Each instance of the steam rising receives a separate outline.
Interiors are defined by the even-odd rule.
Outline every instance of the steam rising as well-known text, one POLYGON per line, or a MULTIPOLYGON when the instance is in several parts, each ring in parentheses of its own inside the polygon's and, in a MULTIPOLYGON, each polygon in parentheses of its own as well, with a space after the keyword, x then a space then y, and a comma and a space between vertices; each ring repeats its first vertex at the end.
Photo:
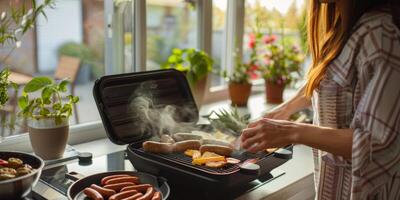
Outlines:
POLYGON ((158 87, 156 83, 152 81, 148 81, 141 84, 136 90, 133 94, 130 99, 131 99, 129 106, 130 112, 131 113, 137 129, 143 134, 151 133, 154 137, 159 137, 163 134, 168 134, 170 135, 179 132, 190 132, 197 129, 194 122, 191 123, 187 122, 183 122, 182 116, 193 116, 198 115, 197 111, 190 105, 185 105, 181 106, 175 105, 164 105, 156 101, 160 101, 162 97, 156 98, 157 87, 158 87))

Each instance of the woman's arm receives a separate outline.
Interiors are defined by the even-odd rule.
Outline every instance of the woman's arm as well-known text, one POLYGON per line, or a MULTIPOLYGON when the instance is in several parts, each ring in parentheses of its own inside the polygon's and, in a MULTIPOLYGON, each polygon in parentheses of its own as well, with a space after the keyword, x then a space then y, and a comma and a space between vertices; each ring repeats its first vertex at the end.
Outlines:
POLYGON ((328 152, 349 159, 351 158, 353 129, 335 129, 315 126, 307 124, 291 122, 282 120, 274 120, 265 118, 249 125, 250 128, 244 129, 241 137, 242 141, 242 147, 251 152, 257 152, 268 148, 281 147, 291 144, 302 144, 328 152))
POLYGON ((291 115, 296 112, 311 106, 311 100, 304 96, 305 85, 303 85, 298 91, 296 95, 268 112, 264 117, 274 119, 280 119, 285 120, 289 119, 290 115, 291 115))

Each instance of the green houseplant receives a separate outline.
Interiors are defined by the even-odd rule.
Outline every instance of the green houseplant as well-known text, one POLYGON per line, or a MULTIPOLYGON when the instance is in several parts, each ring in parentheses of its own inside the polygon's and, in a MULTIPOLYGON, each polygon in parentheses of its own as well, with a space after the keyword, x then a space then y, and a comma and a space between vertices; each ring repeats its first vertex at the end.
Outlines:
POLYGON ((90 81, 91 70, 93 63, 93 59, 92 61, 93 56, 91 51, 90 48, 85 45, 85 44, 73 42, 68 42, 61 45, 58 50, 58 56, 68 56, 72 57, 79 58, 81 62, 80 67, 77 78, 77 82, 80 83, 86 83, 90 81))
POLYGON ((174 48, 172 52, 167 61, 162 67, 164 69, 168 69, 173 68, 183 72, 185 74, 193 93, 197 104, 201 105, 203 100, 206 89, 207 78, 208 74, 212 71, 213 61, 208 54, 203 51, 190 48, 186 49, 182 49, 174 48))
POLYGON ((251 92, 252 85, 250 81, 251 77, 254 72, 254 70, 252 70, 253 62, 251 61, 247 64, 242 63, 241 57, 239 57, 236 51, 235 59, 236 58, 235 66, 233 70, 229 75, 225 69, 222 73, 222 76, 227 80, 229 84, 228 85, 229 93, 232 105, 235 106, 246 106, 251 92))
POLYGON ((56 159, 62 157, 67 143, 69 128, 69 118, 72 114, 72 108, 79 100, 79 98, 71 95, 62 95, 67 92, 68 80, 54 81, 47 77, 35 77, 23 87, 23 92, 17 101, 20 108, 20 115, 27 118, 29 134, 32 146, 35 153, 45 159, 56 159), (31 98, 32 93, 37 93, 41 95, 31 98), (63 97, 67 97, 67 102, 63 101, 63 97))

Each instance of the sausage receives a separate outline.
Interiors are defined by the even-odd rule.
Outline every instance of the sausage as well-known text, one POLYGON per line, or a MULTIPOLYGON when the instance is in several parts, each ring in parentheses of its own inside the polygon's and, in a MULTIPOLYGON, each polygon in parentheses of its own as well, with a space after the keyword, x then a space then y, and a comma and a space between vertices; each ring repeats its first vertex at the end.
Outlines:
POLYGON ((182 141, 191 140, 201 140, 203 137, 200 135, 189 133, 174 133, 176 134, 172 134, 174 135, 172 136, 174 140, 178 142, 182 141))
POLYGON ((111 196, 108 200, 122 200, 122 199, 130 197, 138 193, 138 191, 136 190, 128 190, 130 191, 126 191, 115 194, 111 196))
POLYGON ((161 200, 161 193, 157 191, 158 192, 155 192, 151 200, 161 200))
POLYGON ((143 193, 147 191, 146 190, 150 187, 152 187, 152 185, 148 184, 143 184, 139 185, 129 186, 122 188, 121 192, 122 191, 132 190, 136 190, 143 193))
POLYGON ((169 135, 165 134, 163 134, 162 136, 161 134, 160 141, 162 143, 175 143, 174 139, 169 135))
POLYGON ((95 184, 93 184, 89 187, 95 190, 100 193, 103 197, 107 198, 117 193, 115 192, 117 191, 110 189, 104 188, 95 184))
POLYGON ((89 187, 88 187, 83 190, 85 191, 83 191, 86 196, 93 200, 104 200, 104 199, 100 193, 93 189, 89 187))
POLYGON ((173 145, 170 143, 164 143, 152 141, 147 141, 143 143, 143 147, 144 151, 148 152, 157 153, 166 154, 171 153, 173 149, 173 145))
POLYGON ((139 178, 137 177, 130 176, 128 177, 122 177, 110 179, 105 182, 106 185, 120 183, 126 182, 130 182, 136 184, 140 183, 139 182, 139 178))
POLYGON ((232 149, 233 145, 229 143, 224 140, 216 139, 202 139, 201 141, 202 145, 206 145, 208 144, 215 145, 219 145, 229 147, 231 147, 232 149))
POLYGON ((199 140, 187 140, 185 141, 177 142, 173 144, 173 151, 177 153, 181 153, 189 149, 198 150, 200 148, 201 144, 199 140))
POLYGON ((232 148, 224 146, 218 145, 213 145, 209 144, 207 145, 202 145, 200 148, 200 152, 203 153, 207 151, 216 153, 223 156, 230 156, 232 154, 233 150, 232 148))
POLYGON ((128 177, 131 175, 123 174, 119 174, 117 175, 113 175, 107 176, 101 179, 101 184, 104 185, 105 185, 105 182, 111 179, 122 177, 128 177))
POLYGON ((122 182, 124 183, 120 183, 105 185, 104 188, 109 189, 116 190, 114 191, 118 192, 123 188, 129 186, 133 186, 136 184, 129 182, 122 182))
POLYGON ((152 198, 155 191, 153 187, 149 187, 146 191, 146 193, 141 197, 136 200, 151 200, 151 198, 152 198))
POLYGON ((136 200, 142 197, 144 195, 142 193, 138 193, 130 197, 122 199, 123 200, 136 200))

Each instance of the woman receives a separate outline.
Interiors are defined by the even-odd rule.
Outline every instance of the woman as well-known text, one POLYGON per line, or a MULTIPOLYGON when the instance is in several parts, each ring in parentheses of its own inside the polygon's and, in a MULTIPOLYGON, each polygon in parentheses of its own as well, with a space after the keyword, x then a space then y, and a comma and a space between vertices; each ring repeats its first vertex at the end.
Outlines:
POLYGON ((314 147, 316 199, 400 199, 400 29, 400 13, 398 0, 311 0, 309 4, 308 35, 313 61, 306 84, 295 97, 279 106, 270 113, 265 118, 251 124, 242 132, 242 147, 251 152, 255 152, 272 147, 281 147, 288 144, 302 144, 314 147), (314 125, 310 125, 286 121, 291 114, 301 109, 312 106, 314 110, 314 125))

